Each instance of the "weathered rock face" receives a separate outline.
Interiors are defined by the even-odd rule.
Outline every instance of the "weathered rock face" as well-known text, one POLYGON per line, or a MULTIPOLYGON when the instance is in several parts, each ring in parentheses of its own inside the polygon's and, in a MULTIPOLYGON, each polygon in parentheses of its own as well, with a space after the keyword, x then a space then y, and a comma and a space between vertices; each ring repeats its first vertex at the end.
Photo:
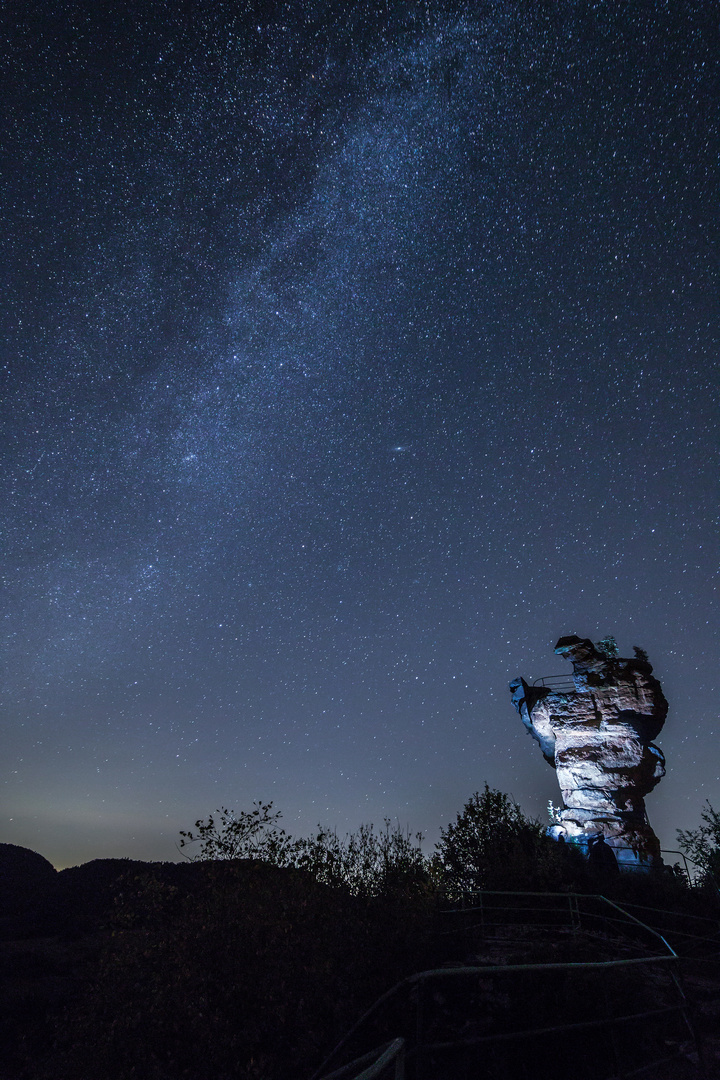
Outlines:
POLYGON ((642 657, 631 659, 611 658, 597 650, 591 641, 573 636, 559 639, 554 652, 571 660, 574 675, 552 681, 552 686, 530 686, 521 678, 510 683, 513 702, 530 734, 539 742, 546 760, 556 769, 564 806, 548 833, 585 847, 598 834, 614 849, 619 863, 637 866, 661 865, 659 843, 647 820, 644 798, 666 773, 663 754, 653 743, 664 723, 668 707, 659 683, 652 675, 652 666, 642 657))

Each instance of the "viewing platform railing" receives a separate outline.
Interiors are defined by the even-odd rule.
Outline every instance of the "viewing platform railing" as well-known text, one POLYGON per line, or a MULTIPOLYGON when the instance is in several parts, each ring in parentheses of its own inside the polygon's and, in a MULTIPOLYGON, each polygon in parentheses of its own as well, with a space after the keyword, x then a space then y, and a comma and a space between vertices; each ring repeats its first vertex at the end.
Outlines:
MULTIPOLYGON (((461 923, 445 932, 461 938, 466 948, 503 932, 512 924, 533 928, 565 926, 573 934, 588 934, 609 947, 612 959, 480 965, 464 962, 415 973, 402 980, 379 998, 334 1049, 310 1080, 370 1080, 394 1066, 396 1080, 401 1080, 407 1065, 414 1080, 431 1076, 430 1061, 439 1055, 473 1049, 483 1059, 491 1047, 572 1035, 604 1029, 607 1039, 608 1075, 641 1075, 651 1069, 676 1060, 684 1053, 679 1044, 671 1053, 649 1061, 629 1061, 614 1037, 619 1029, 640 1025, 646 1031, 648 1023, 677 1017, 697 1055, 699 1048, 677 968, 679 957, 662 933, 605 897, 573 894, 506 893, 483 892, 465 898, 467 902, 441 913, 461 923), (549 992, 563 988, 568 980, 580 977, 577 1000, 581 1000, 582 980, 610 977, 644 967, 655 998, 636 1007, 611 1008, 612 995, 606 991, 601 1016, 576 1014, 562 1022, 506 1028, 501 1023, 496 1030, 466 1031, 453 1022, 453 1007, 473 999, 472 984, 486 987, 474 1005, 506 999, 509 988, 501 988, 507 980, 550 978, 549 992), (329 1073, 326 1068, 336 1057, 346 1054, 362 1030, 380 1018, 387 1020, 401 1006, 393 1020, 406 1030, 403 1035, 329 1073), (438 1006, 449 1014, 450 1030, 445 1034, 432 1017, 438 1006), (451 984, 467 987, 460 995, 450 993, 451 984), (561 981, 551 989, 553 977, 561 981)), ((475 1019, 482 1019, 482 1008, 475 1019)))
POLYGON ((575 692, 576 688, 573 675, 553 675, 539 678, 533 681, 533 686, 543 686, 560 693, 571 692, 575 692))

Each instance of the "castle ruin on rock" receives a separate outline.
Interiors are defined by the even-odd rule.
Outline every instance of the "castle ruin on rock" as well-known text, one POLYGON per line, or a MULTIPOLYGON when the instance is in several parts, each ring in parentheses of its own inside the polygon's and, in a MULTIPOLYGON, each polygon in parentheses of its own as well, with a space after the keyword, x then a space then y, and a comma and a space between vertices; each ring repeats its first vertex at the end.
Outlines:
POLYGON ((586 850, 599 835, 613 848, 621 868, 649 868, 662 865, 659 843, 647 819, 644 798, 666 773, 663 753, 652 743, 663 727, 669 706, 642 650, 632 659, 622 659, 586 640, 573 635, 559 639, 554 652, 572 661, 573 676, 540 679, 540 685, 529 685, 521 677, 510 683, 512 700, 529 733, 538 741, 547 762, 555 768, 564 804, 548 831, 549 835, 577 845, 586 850))

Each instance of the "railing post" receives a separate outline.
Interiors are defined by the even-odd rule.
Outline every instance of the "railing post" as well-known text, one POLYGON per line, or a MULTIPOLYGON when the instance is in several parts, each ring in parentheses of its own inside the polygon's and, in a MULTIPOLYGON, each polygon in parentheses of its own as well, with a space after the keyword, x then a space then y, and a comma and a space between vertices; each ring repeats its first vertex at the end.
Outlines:
POLYGON ((576 894, 569 894, 568 898, 569 902, 571 927, 573 934, 577 934, 581 927, 580 913, 576 894))
POLYGON ((709 1072, 709 1065, 704 1040, 699 1038, 692 1013, 689 1007, 690 1003, 685 992, 682 969, 678 957, 670 970, 671 978, 678 992, 681 1004, 679 1010, 691 1037, 697 1048, 700 1067, 706 1076, 709 1072))
POLYGON ((616 1068, 616 1076, 621 1080, 625 1073, 618 1050, 617 1037, 610 1004, 607 982, 603 978, 603 993, 605 1005, 605 1014, 608 1021, 608 1033, 616 1068))
POLYGON ((423 1056, 423 1027, 424 1019, 423 1015, 424 995, 424 982, 420 978, 417 983, 416 1018, 415 1073, 417 1080, 423 1080, 425 1073, 425 1064, 423 1056))
POLYGON ((395 1080, 405 1080, 405 1057, 406 1051, 404 1041, 403 1044, 396 1056, 395 1063, 395 1080))

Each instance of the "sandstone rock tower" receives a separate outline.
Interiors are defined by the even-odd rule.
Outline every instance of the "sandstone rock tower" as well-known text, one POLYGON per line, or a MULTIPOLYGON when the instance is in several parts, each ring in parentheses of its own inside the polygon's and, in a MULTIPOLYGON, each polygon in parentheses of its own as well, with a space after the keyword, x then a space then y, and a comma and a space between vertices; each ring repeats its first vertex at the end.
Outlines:
POLYGON ((612 656, 612 648, 603 652, 589 640, 572 636, 560 638, 554 652, 572 661, 573 676, 549 678, 531 686, 520 678, 510 683, 513 702, 531 736, 537 740, 547 761, 556 769, 564 806, 548 831, 553 837, 577 844, 587 851, 588 846, 599 834, 612 847, 621 868, 649 868, 662 865, 659 843, 648 821, 643 799, 665 775, 664 755, 653 743, 663 726, 668 707, 659 682, 652 676, 652 669, 641 649, 633 660, 612 656))

